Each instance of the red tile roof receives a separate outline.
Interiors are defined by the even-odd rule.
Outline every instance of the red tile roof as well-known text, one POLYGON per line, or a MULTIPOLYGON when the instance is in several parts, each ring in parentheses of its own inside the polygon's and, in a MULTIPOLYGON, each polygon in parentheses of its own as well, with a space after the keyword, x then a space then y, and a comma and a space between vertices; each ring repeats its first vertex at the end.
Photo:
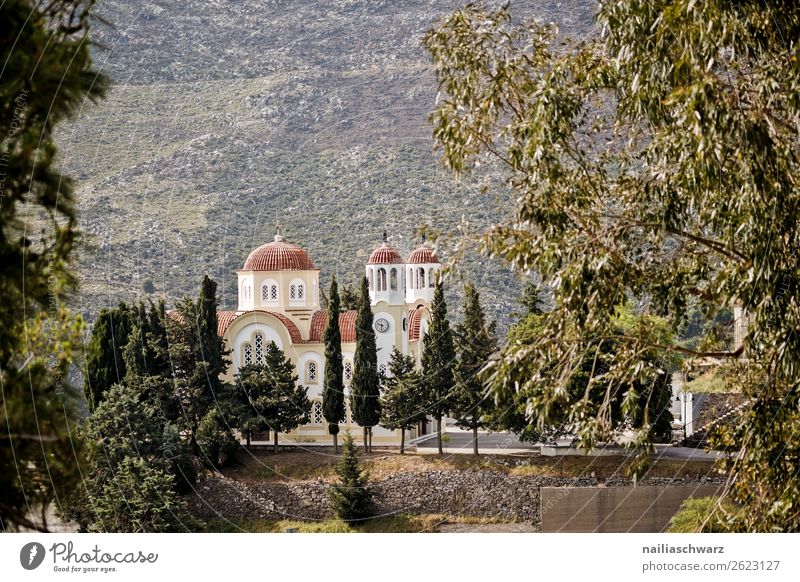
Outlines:
MULTIPOLYGON (((344 343, 350 343, 355 342, 355 323, 358 311, 354 310, 350 310, 339 313, 339 322, 341 334, 341 341, 344 343)), ((328 313, 324 310, 318 310, 312 315, 311 329, 309 339, 309 343, 322 343, 324 334, 327 323, 328 313)))
POLYGON ((390 246, 388 243, 384 242, 381 246, 375 249, 370 256, 367 264, 399 264, 403 263, 401 255, 395 248, 390 246))
POLYGON ((421 246, 412 252, 408 259, 407 263, 412 264, 439 263, 440 262, 432 250, 425 246, 421 246))
POLYGON ((282 236, 276 235, 274 241, 263 245, 253 250, 247 258, 242 270, 265 271, 296 270, 317 270, 307 252, 295 244, 284 241, 282 236))
POLYGON ((294 344, 305 343, 297 326, 287 317, 280 313, 263 310, 252 310, 243 312, 221 311, 217 311, 218 323, 218 334, 222 337, 235 319, 244 315, 255 313, 255 314, 264 313, 274 316, 282 322, 286 328, 294 344))
POLYGON ((422 318, 427 309, 425 306, 418 306, 409 310, 408 320, 409 332, 409 341, 418 341, 420 338, 420 330, 422 318))

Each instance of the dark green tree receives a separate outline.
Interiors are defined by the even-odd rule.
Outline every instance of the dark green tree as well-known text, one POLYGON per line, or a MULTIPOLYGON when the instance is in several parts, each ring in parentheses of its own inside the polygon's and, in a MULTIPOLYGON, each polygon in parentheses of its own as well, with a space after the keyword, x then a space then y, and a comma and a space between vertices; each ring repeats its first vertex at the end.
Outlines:
POLYGON ((341 310, 344 311, 358 310, 360 300, 358 291, 350 284, 344 284, 342 288, 340 296, 341 306, 341 310))
POLYGON ((349 524, 356 524, 373 516, 372 494, 368 487, 368 478, 365 471, 360 468, 357 449, 350 433, 346 432, 343 445, 343 454, 336 468, 337 482, 331 485, 330 494, 331 509, 336 517, 349 524))
POLYGON ((46 529, 46 522, 31 520, 31 507, 44 517, 48 504, 80 486, 81 444, 74 440, 74 424, 80 416, 80 390, 67 382, 69 369, 81 341, 81 325, 63 306, 76 281, 72 254, 79 236, 73 181, 58 162, 54 134, 61 123, 104 95, 109 80, 92 66, 90 28, 92 3, 60 0, 44 3, 21 0, 0 3, 0 142, 0 340, 0 387, 3 403, 0 418, 0 531, 19 528, 46 529))
POLYGON ((200 422, 197 431, 197 442, 202 459, 211 467, 223 467, 229 464, 234 460, 239 444, 228 421, 231 416, 225 416, 217 407, 210 409, 200 422))
POLYGON ((456 356, 452 332, 447 316, 447 308, 441 280, 436 286, 431 306, 431 319, 428 330, 423 339, 423 350, 421 359, 425 409, 437 422, 437 437, 439 454, 443 454, 442 443, 442 418, 451 409, 451 401, 455 382, 453 370, 456 356))
POLYGON ((368 282, 365 276, 361 283, 358 312, 356 323, 356 345, 354 358, 353 375, 350 387, 351 408, 354 421, 363 427, 364 451, 371 451, 371 428, 380 422, 380 377, 377 365, 377 352, 375 332, 373 326, 373 314, 371 309, 368 282))
POLYGON ((456 327, 454 337, 458 357, 454 370, 455 385, 451 401, 451 412, 454 416, 459 427, 471 430, 473 434, 473 453, 478 456, 478 429, 486 425, 486 416, 494 410, 494 397, 488 395, 483 371, 498 346, 494 331, 494 324, 487 324, 478 292, 472 284, 466 284, 465 289, 465 309, 464 322, 456 327))
POLYGON ((227 398, 233 393, 229 386, 225 386, 221 377, 227 370, 229 363, 222 339, 218 334, 217 317, 216 284, 206 276, 203 280, 197 302, 186 297, 178 303, 175 315, 167 319, 167 331, 169 335, 170 359, 174 373, 176 393, 180 403, 183 424, 196 455, 200 452, 196 440, 196 434, 200 423, 213 407, 222 407, 225 412, 228 408, 227 398))
POLYGON ((295 368, 293 364, 273 341, 269 343, 264 352, 264 364, 260 367, 262 371, 258 377, 262 383, 259 388, 258 395, 252 402, 253 409, 260 413, 265 423, 273 433, 274 453, 278 453, 278 433, 288 432, 309 421, 311 403, 307 395, 307 388, 297 384, 298 378, 295 374, 295 368))
POLYGON ((422 396, 423 390, 421 376, 415 368, 415 362, 413 357, 404 355, 395 348, 392 353, 389 365, 389 373, 384 380, 381 398, 381 426, 391 430, 401 429, 401 442, 400 453, 404 454, 405 442, 405 431, 412 428, 426 418, 422 396))
POLYGON ((328 431, 333 437, 335 451, 338 455, 338 443, 339 423, 345 419, 345 410, 342 351, 341 344, 341 333, 339 321, 340 300, 336 278, 334 276, 331 282, 328 303, 328 322, 324 333, 325 359, 324 384, 322 397, 323 415, 328 425, 328 431))
POLYGON ((136 311, 122 302, 115 308, 101 310, 92 328, 92 334, 86 354, 86 370, 84 388, 87 404, 91 411, 102 401, 104 393, 112 386, 123 381, 127 372, 124 350, 129 341, 132 323, 136 311))
POLYGON ((173 476, 139 458, 133 457, 126 457, 103 486, 93 505, 96 518, 92 525, 92 531, 120 533, 158 533, 196 531, 201 524, 189 513, 185 501, 176 492, 173 476))
POLYGON ((140 303, 130 309, 130 330, 127 343, 122 351, 126 374, 131 374, 135 377, 153 376, 172 377, 172 371, 169 355, 169 343, 166 320, 166 310, 164 302, 160 301, 157 305, 151 302, 147 305, 140 303))

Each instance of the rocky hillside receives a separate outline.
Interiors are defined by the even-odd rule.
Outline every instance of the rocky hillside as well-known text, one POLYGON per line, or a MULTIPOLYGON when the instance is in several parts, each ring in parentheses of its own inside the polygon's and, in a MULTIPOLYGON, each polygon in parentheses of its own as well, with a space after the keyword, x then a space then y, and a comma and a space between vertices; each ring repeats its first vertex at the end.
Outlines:
MULTIPOLYGON (((500 174, 489 167, 483 174, 460 182, 440 166, 427 121, 437 90, 419 39, 426 30, 461 4, 450 0, 305 0, 301 2, 242 0, 143 1, 101 0, 97 12, 112 25, 96 27, 95 36, 105 48, 97 51, 97 63, 116 83, 108 99, 98 106, 87 105, 76 123, 61 132, 61 151, 66 170, 78 180, 81 220, 89 245, 82 253, 80 310, 90 317, 100 306, 141 295, 147 281, 170 300, 194 291, 206 271, 219 282, 225 306, 235 302, 235 274, 251 248, 270 240, 277 220, 288 238, 306 247, 321 270, 354 282, 370 250, 387 230, 392 241, 405 251, 419 242, 413 232, 423 224, 453 235, 463 223, 468 232, 477 232, 498 218, 507 197, 500 174)), ((494 316, 503 322, 514 308, 520 282, 498 264, 474 257, 467 264, 494 316)), ((592 2, 518 1, 513 10, 557 23, 566 35, 581 36, 592 27, 592 2)))

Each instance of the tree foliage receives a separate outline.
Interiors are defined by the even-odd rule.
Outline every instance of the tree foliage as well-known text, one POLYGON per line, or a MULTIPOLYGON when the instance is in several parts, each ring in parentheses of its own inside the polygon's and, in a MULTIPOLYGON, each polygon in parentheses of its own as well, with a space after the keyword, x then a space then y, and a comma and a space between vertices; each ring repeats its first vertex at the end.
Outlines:
POLYGON ((478 429, 486 425, 486 415, 494 410, 494 399, 487 394, 483 372, 491 357, 496 351, 498 346, 494 331, 494 324, 487 323, 478 292, 472 284, 466 284, 464 292, 464 321, 456 327, 454 335, 455 345, 458 356, 454 368, 455 385, 451 398, 451 413, 454 417, 458 426, 473 431, 473 444, 474 454, 478 455, 478 429))
POLYGON ((324 334, 325 358, 324 384, 322 398, 323 415, 328 425, 329 434, 333 436, 335 450, 338 454, 337 436, 339 432, 339 425, 345 418, 345 410, 342 351, 341 344, 341 333, 339 321, 340 305, 340 300, 336 278, 332 277, 329 293, 328 308, 328 319, 324 334))
POLYGON ((437 426, 439 454, 442 454, 442 417, 451 410, 453 391, 455 381, 453 372, 456 355, 452 333, 447 315, 447 308, 441 280, 436 286, 431 306, 431 318, 428 330, 423 339, 423 350, 421 359, 422 369, 422 378, 424 390, 425 408, 432 417, 437 420, 437 426))
POLYGON ((124 350, 128 343, 131 330, 132 310, 124 303, 120 303, 115 309, 101 309, 92 327, 92 335, 86 351, 86 366, 84 382, 84 392, 88 407, 92 409, 99 405, 102 401, 104 393, 114 385, 123 381, 127 372, 124 350))
POLYGON ((62 302, 75 283, 72 260, 78 236, 73 180, 55 164, 57 149, 53 136, 58 125, 75 114, 85 101, 101 99, 109 82, 93 68, 89 40, 91 2, 56 0, 45 4, 19 0, 0 4, 0 60, 3 64, 0 74, 0 250, 0 381, 3 405, 0 414, 0 529, 43 528, 46 505, 78 485, 79 471, 75 459, 81 455, 80 443, 73 443, 74 422, 78 416, 79 392, 66 381, 76 346, 80 345, 80 323, 65 310, 62 302), (37 524, 30 518, 31 508, 43 517, 37 524))
MULTIPOLYGON (((800 396, 800 304, 797 299, 800 286, 798 156, 797 128, 800 123, 800 6, 782 1, 698 2, 691 0, 603 0, 598 7, 596 35, 553 51, 554 30, 532 22, 514 23, 506 7, 490 12, 470 5, 426 35, 425 44, 433 58, 442 96, 431 120, 446 161, 457 172, 467 171, 482 154, 493 156, 506 166, 516 202, 511 217, 486 235, 486 250, 522 271, 536 271, 553 290, 554 310, 533 342, 510 348, 495 369, 495 387, 509 386, 529 402, 532 415, 556 407, 573 373, 583 366, 586 352, 606 341, 615 341, 615 354, 598 378, 609 387, 652 386, 654 351, 734 360, 747 351, 740 382, 753 403, 745 421, 721 440, 742 452, 726 466, 732 473, 726 493, 749 510, 731 517, 731 524, 751 531, 800 530, 800 485, 795 478, 800 396), (619 331, 613 315, 632 296, 678 330, 691 307, 707 314, 741 305, 750 322, 744 345, 733 349, 703 341, 695 348, 661 344, 646 324, 619 331)), ((567 412, 588 446, 605 437, 611 427, 608 406, 589 416, 580 401, 567 412)), ((623 403, 625 415, 638 416, 648 400, 647 394, 628 394, 623 403)), ((635 432, 634 444, 646 448, 653 439, 650 425, 635 432)))
POLYGON ((424 405, 422 379, 416 368, 413 356, 405 355, 395 348, 392 353, 389 364, 389 373, 384 380, 384 386, 380 401, 381 405, 381 417, 380 424, 387 429, 394 430, 398 429, 402 431, 400 452, 404 454, 405 442, 405 431, 414 427, 420 422, 426 419, 424 405))
POLYGON ((342 457, 336 467, 336 474, 339 480, 330 486, 330 501, 333 512, 336 517, 349 524, 357 523, 369 518, 373 515, 372 494, 368 487, 368 479, 365 471, 360 468, 358 457, 358 453, 351 435, 347 432, 344 437, 342 457))
POLYGON ((365 276, 361 282, 358 312, 356 323, 356 345, 354 358, 353 373, 350 389, 351 408, 354 421, 364 428, 364 445, 366 449, 370 449, 370 436, 371 428, 380 422, 380 379, 377 363, 377 352, 375 332, 373 326, 373 314, 371 309, 368 282, 365 276))

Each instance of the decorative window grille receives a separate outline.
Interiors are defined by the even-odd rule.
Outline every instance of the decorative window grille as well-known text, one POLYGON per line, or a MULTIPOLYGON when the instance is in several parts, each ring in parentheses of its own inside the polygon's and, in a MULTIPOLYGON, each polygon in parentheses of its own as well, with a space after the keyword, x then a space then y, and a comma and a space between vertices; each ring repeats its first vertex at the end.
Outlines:
POLYGON ((265 284, 262 288, 261 297, 262 301, 268 301, 269 299, 269 286, 265 284))
POLYGON ((249 343, 245 343, 243 347, 243 357, 244 365, 248 365, 252 364, 252 347, 249 343))
POLYGON ((344 365, 344 381, 346 382, 350 382, 352 378, 352 374, 353 370, 351 362, 346 362, 344 365))
POLYGON ((290 288, 290 300, 296 300, 297 296, 297 286, 295 285, 291 285, 290 288))
POLYGON ((304 294, 304 285, 298 285, 297 288, 297 296, 298 300, 303 300, 305 295, 304 294))
POLYGON ((270 288, 270 295, 269 297, 271 301, 277 301, 278 297, 278 289, 277 285, 271 285, 270 288))
POLYGON ((310 361, 307 365, 307 375, 306 373, 308 383, 317 383, 317 365, 315 361, 310 361))
POLYGON ((257 364, 261 364, 263 359, 263 337, 261 333, 256 333, 254 338, 255 348, 255 361, 257 364))
POLYGON ((323 414, 322 403, 316 400, 312 405, 312 412, 311 417, 312 423, 318 425, 322 424, 323 420, 323 414))
POLYGON ((387 368, 386 364, 380 364, 379 368, 379 372, 382 376, 386 376, 387 372, 387 368))

